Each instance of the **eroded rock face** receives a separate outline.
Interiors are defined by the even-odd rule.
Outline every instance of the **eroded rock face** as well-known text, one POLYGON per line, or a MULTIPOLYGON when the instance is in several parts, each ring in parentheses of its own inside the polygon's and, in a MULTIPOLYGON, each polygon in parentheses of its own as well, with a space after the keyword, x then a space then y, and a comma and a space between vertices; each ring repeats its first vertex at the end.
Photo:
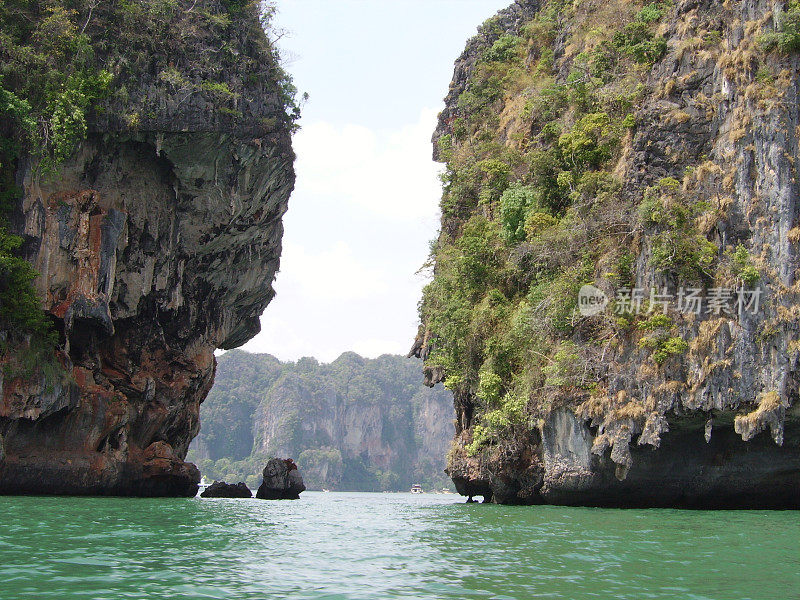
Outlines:
POLYGON ((595 436, 588 427, 573 418, 569 433, 560 438, 560 447, 547 440, 547 434, 564 434, 559 424, 552 422, 545 425, 546 438, 544 442, 545 472, 537 500, 554 504, 622 507, 729 508, 784 508, 797 506, 798 492, 797 472, 800 467, 798 428, 792 426, 790 436, 781 447, 765 435, 746 442, 735 432, 731 415, 719 417, 713 436, 706 442, 704 436, 705 420, 702 415, 694 416, 687 415, 682 418, 669 418, 670 433, 664 435, 659 448, 637 445, 631 449, 631 467, 622 475, 619 468, 607 452, 599 455, 591 453, 591 444, 595 436), (565 441, 576 442, 580 452, 575 455, 563 447, 565 441))
MULTIPOLYGON (((474 388, 456 391, 457 430, 447 470, 463 495, 484 495, 502 503, 542 503, 614 506, 738 507, 800 508, 800 424, 797 332, 799 207, 797 200, 798 112, 798 54, 768 54, 759 41, 763 33, 781 29, 781 5, 755 0, 723 3, 682 0, 666 12, 656 32, 666 41, 664 56, 643 74, 641 98, 633 109, 636 126, 622 141, 619 161, 610 168, 622 184, 619 219, 637 235, 630 237, 632 284, 645 290, 676 289, 682 281, 653 267, 653 231, 638 228, 636 210, 647 188, 668 177, 680 185, 683 201, 707 203, 710 207, 696 225, 703 237, 717 247, 719 260, 742 244, 752 254, 763 293, 759 310, 683 316, 670 312, 675 334, 687 342, 687 351, 656 365, 634 332, 624 332, 587 366, 597 375, 598 391, 561 394, 555 404, 544 390, 535 390, 528 405, 532 427, 520 427, 480 453, 468 452, 481 407, 474 388), (710 31, 717 45, 701 42, 710 31)), ((499 27, 483 29, 457 63, 447 109, 443 112, 433 141, 453 133, 453 122, 459 115, 457 99, 466 86, 477 57, 503 33, 519 34, 519 13, 528 19, 549 3, 519 1, 500 15, 499 27)), ((552 46, 555 81, 565 82, 581 50, 592 50, 580 32, 607 3, 584 4, 565 18, 552 46)), ((542 127, 513 115, 515 96, 504 98, 503 130, 494 131, 496 143, 513 146, 509 131, 535 140, 542 127)), ((581 346, 602 321, 578 316, 572 341, 581 346)), ((425 360, 436 343, 432 331, 423 327, 411 352, 425 360)), ((442 219, 442 238, 456 237, 468 215, 442 219)), ((602 273, 607 265, 598 264, 591 277, 613 298, 615 286, 602 273)), ((432 386, 447 376, 437 364, 425 365, 425 382, 432 386)), ((525 59, 534 65, 538 56, 525 59)))
POLYGON ((190 442, 199 429, 198 408, 213 383, 214 349, 238 346, 259 331, 258 316, 274 294, 271 284, 279 263, 282 219, 293 183, 292 158, 287 140, 232 139, 224 134, 190 133, 156 139, 114 139, 110 142, 93 135, 63 168, 57 184, 36 184, 28 172, 21 173, 25 191, 23 209, 28 255, 42 277, 36 282, 64 336, 62 359, 71 377, 48 390, 39 382, 2 381, 2 421, 6 452, 0 489, 5 492, 196 494, 197 468, 182 462, 190 442), (152 490, 146 481, 160 481, 152 490))
POLYGON ((256 498, 269 500, 288 499, 299 499, 299 495, 306 489, 301 475, 296 465, 292 459, 271 458, 263 470, 263 480, 257 491, 256 498))
MULTIPOLYGON (((241 81, 230 81, 231 88, 243 95, 249 111, 235 128, 218 119, 198 119, 198 105, 213 112, 213 104, 192 99, 183 119, 170 95, 161 97, 168 119, 156 120, 163 130, 122 132, 105 118, 94 123, 90 135, 53 178, 42 178, 23 160, 16 175, 23 192, 15 216, 15 230, 25 238, 25 255, 41 275, 35 283, 62 339, 58 354, 66 375, 32 380, 4 379, 0 369, 0 430, 4 454, 0 451, 0 493, 163 495, 195 495, 200 476, 196 466, 183 462, 191 439, 197 434, 199 407, 214 381, 214 349, 240 346, 259 331, 259 316, 274 295, 272 282, 279 265, 283 216, 295 181, 289 126, 275 118, 274 82, 265 81, 262 72, 243 89, 241 81), (270 117, 269 128, 259 122, 270 117)), ((252 60, 273 60, 245 39, 233 41, 252 60)))

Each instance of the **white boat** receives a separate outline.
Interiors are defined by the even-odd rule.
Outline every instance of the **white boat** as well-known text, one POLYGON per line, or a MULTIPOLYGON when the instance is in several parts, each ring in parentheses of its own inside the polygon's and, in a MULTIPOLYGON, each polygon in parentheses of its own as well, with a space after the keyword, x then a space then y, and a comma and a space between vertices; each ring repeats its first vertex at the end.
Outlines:
POLYGON ((415 494, 420 494, 424 493, 422 488, 420 484, 413 484, 410 490, 410 493, 415 494))

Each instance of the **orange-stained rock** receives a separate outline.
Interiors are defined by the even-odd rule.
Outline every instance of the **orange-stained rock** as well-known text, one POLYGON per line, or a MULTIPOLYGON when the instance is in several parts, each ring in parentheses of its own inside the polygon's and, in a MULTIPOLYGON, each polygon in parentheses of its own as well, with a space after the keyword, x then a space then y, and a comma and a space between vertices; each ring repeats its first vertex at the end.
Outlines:
MULTIPOLYGON (((0 494, 23 493, 152 495, 195 495, 200 476, 195 466, 184 462, 189 443, 199 430, 199 407, 214 381, 214 349, 240 346, 259 331, 259 317, 274 295, 272 284, 281 253, 282 221, 294 183, 290 122, 276 89, 274 57, 266 47, 255 13, 243 24, 231 26, 229 42, 244 59, 264 66, 245 81, 238 77, 228 82, 241 100, 242 119, 233 126, 201 92, 180 104, 159 81, 127 82, 132 97, 143 103, 159 93, 157 108, 142 114, 148 125, 133 133, 115 119, 113 109, 98 113, 87 138, 52 178, 39 177, 27 160, 19 161, 17 179, 23 191, 12 216, 13 230, 24 238, 25 257, 42 276, 34 282, 61 338, 58 353, 64 367, 61 375, 53 377, 39 369, 27 379, 0 373, 0 494)), ((25 342, 16 340, 18 347, 0 360, 17 368, 15 356, 25 342)))

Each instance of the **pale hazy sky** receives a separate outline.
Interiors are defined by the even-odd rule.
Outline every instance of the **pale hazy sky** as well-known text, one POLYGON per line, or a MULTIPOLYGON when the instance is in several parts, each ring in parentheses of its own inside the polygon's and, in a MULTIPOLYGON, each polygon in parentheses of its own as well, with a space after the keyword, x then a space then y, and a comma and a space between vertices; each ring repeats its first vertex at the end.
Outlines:
POLYGON ((289 32, 279 43, 299 91, 311 94, 295 138, 297 185, 286 214, 283 259, 275 285, 277 295, 262 317, 262 332, 244 347, 248 351, 270 353, 285 361, 311 355, 327 363, 349 349, 370 358, 385 353, 407 353, 416 332, 418 299, 425 279, 415 273, 425 261, 438 224, 439 166, 431 160, 431 135, 452 75, 453 64, 476 27, 512 0, 280 0, 277 26, 289 32))

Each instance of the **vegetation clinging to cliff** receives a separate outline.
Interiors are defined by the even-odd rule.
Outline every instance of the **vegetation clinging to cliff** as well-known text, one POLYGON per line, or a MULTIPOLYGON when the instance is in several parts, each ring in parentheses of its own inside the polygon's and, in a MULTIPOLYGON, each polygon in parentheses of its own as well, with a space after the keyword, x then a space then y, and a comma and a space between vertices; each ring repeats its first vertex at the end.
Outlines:
POLYGON ((14 183, 19 159, 31 166, 35 177, 56 177, 60 163, 67 158, 94 127, 106 131, 121 130, 135 135, 140 129, 157 130, 174 120, 176 115, 159 115, 165 105, 177 111, 190 97, 202 97, 201 107, 210 103, 221 128, 246 127, 255 134, 295 128, 299 113, 295 88, 262 28, 269 28, 274 9, 270 4, 245 0, 152 0, 108 2, 93 0, 6 0, 0 3, 0 228, 0 330, 31 337, 36 346, 53 348, 51 329, 31 284, 37 274, 19 254, 23 239, 9 234, 8 219, 22 193, 14 183), (246 55, 235 50, 235 40, 241 36, 252 49, 246 55), (244 89, 252 90, 253 98, 241 99, 244 89))
POLYGON ((553 408, 565 406, 610 434, 595 445, 597 455, 614 446, 610 459, 626 468, 630 460, 627 436, 657 447, 670 409, 708 407, 715 392, 734 403, 753 402, 752 390, 760 384, 772 388, 786 373, 774 357, 759 373, 748 373, 732 356, 764 353, 763 340, 785 345, 789 363, 797 361, 794 322, 797 289, 777 280, 800 238, 793 213, 778 202, 788 188, 761 175, 795 171, 789 152, 774 166, 763 147, 782 148, 796 143, 790 108, 780 99, 793 96, 793 66, 799 46, 800 3, 791 1, 753 10, 732 2, 701 8, 693 4, 628 0, 593 1, 519 2, 487 22, 461 58, 437 135, 437 154, 445 164, 441 234, 432 248, 433 279, 419 308, 425 329, 420 351, 434 380, 442 376, 456 395, 461 429, 449 464, 461 475, 484 477, 468 470, 510 459, 535 441, 553 408), (599 287, 612 300, 610 309, 591 317, 577 311, 578 290, 586 283, 599 287), (714 340, 707 320, 724 313, 732 331, 759 329, 758 339, 714 340), (624 292, 650 292, 635 309, 625 306, 624 292), (706 295, 692 310, 684 303, 686 291, 706 295), (463 460, 492 446, 500 446, 477 461, 463 460), (756 299, 747 315, 741 302, 756 299))
MULTIPOLYGON (((517 34, 494 34, 492 19, 483 26, 484 35, 496 36, 477 60, 446 133, 439 138, 439 154, 446 164, 442 202, 443 232, 433 249, 436 268, 434 280, 426 289, 419 311, 432 339, 428 364, 444 367, 447 387, 477 403, 469 453, 474 453, 514 429, 530 427, 550 404, 566 397, 585 398, 603 381, 599 357, 617 333, 614 321, 601 322, 591 331, 577 331, 576 305, 578 288, 596 279, 599 262, 610 264, 618 284, 629 284, 631 257, 624 249, 630 241, 629 219, 637 210, 621 193, 621 185, 613 171, 623 141, 636 126, 635 107, 644 92, 644 81, 650 68, 666 51, 666 41, 655 30, 670 7, 662 2, 648 4, 616 3, 583 23, 582 38, 566 38, 569 49, 556 66, 553 49, 567 21, 576 16, 577 3, 558 0, 545 3, 535 18, 522 26, 517 34), (537 396, 537 404, 528 406, 528 399, 537 396)), ((701 257, 685 256, 686 265, 662 261, 663 267, 703 277, 704 271, 692 269, 699 260, 702 267, 717 254, 714 245, 700 244, 701 257)), ((652 337, 658 363, 685 349, 683 339, 652 337)), ((696 239, 686 219, 687 248, 696 239)))
POLYGON ((89 104, 108 83, 108 73, 90 68, 91 50, 87 36, 78 30, 76 20, 77 12, 57 3, 43 8, 34 2, 9 1, 0 4, 0 44, 2 59, 0 70, 0 113, 3 117, 0 136, 0 328, 11 333, 33 334, 35 347, 52 341, 49 322, 41 311, 39 300, 30 284, 37 275, 30 265, 16 254, 24 240, 8 233, 8 217, 20 192, 14 181, 16 162, 22 153, 31 154, 45 170, 50 171, 73 150, 74 146, 86 133, 86 111, 89 104))
MULTIPOLYGON (((36 350, 37 359, 47 359, 48 349, 52 350, 55 342, 50 323, 42 311, 39 299, 31 283, 38 275, 29 263, 18 255, 23 242, 23 238, 9 233, 9 216, 20 192, 14 181, 14 165, 20 149, 19 143, 12 137, 0 136, 0 330, 13 337, 31 335, 29 347, 36 350)), ((33 129, 35 125, 29 111, 29 104, 11 92, 0 87, 0 114, 5 119, 0 129, 7 130, 14 126, 33 129)), ((0 341, 0 356, 6 353, 5 345, 11 340, 5 338, 0 341)))
POLYGON ((778 50, 782 52, 795 52, 800 51, 800 2, 793 0, 787 3, 786 11, 781 16, 781 26, 779 31, 770 32, 762 35, 760 40, 763 47, 767 50, 778 50))
POLYGON ((278 52, 262 32, 250 36, 250 43, 259 45, 265 62, 259 63, 234 52, 230 39, 257 23, 268 30, 275 9, 268 3, 240 0, 213 1, 163 0, 126 1, 102 3, 95 0, 8 0, 0 5, 0 55, 3 59, 0 71, 0 84, 5 95, 14 95, 17 120, 3 135, 51 169, 72 152, 75 145, 86 135, 92 111, 109 119, 108 112, 120 112, 110 118, 134 128, 153 115, 142 112, 155 110, 157 98, 142 98, 142 92, 153 94, 157 89, 131 89, 153 83, 162 88, 161 101, 169 94, 179 94, 181 103, 194 94, 205 95, 229 116, 239 115, 234 100, 240 94, 229 89, 231 81, 242 87, 259 80, 273 82, 283 118, 291 123, 300 118, 295 89, 288 74, 280 67, 278 52), (156 73, 156 82, 147 82, 152 73, 156 73))

